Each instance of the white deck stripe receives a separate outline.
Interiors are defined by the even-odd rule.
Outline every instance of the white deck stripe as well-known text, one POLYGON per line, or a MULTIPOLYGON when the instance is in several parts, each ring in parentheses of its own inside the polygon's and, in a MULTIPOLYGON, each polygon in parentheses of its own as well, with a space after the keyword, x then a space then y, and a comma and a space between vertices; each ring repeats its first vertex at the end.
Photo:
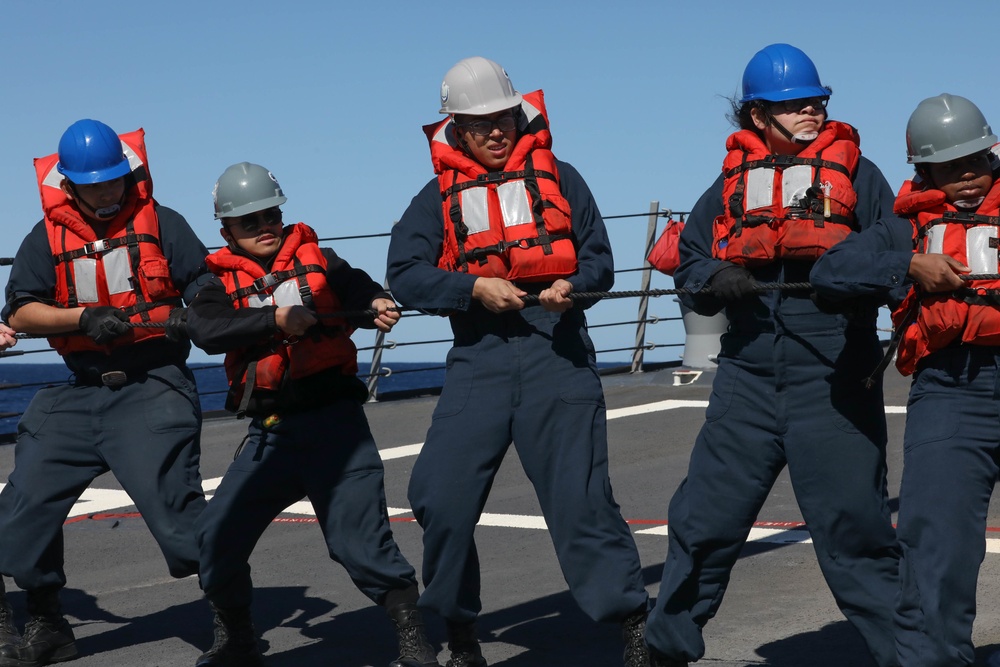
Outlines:
MULTIPOLYGON (((699 400, 666 400, 657 402, 622 408, 607 410, 607 419, 609 420, 681 408, 707 408, 709 401, 699 400)), ((379 451, 383 461, 418 455, 424 443, 387 448, 379 451)), ((885 406, 885 414, 905 414, 906 406, 885 406)))

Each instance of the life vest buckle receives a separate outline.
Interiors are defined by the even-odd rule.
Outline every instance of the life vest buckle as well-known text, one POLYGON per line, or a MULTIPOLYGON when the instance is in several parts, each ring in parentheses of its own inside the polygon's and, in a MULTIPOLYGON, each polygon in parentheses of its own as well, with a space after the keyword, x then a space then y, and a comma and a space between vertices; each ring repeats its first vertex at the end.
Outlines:
POLYGON ((488 173, 477 175, 477 183, 482 184, 490 184, 501 183, 507 180, 508 176, 507 172, 488 172, 488 173))
POLYGON ((104 252, 111 249, 111 247, 108 239, 101 239, 94 242, 85 244, 84 247, 84 251, 85 255, 92 255, 104 252))
POLYGON ((262 292, 274 286, 279 282, 277 278, 274 274, 270 273, 254 281, 253 286, 256 291, 262 292))

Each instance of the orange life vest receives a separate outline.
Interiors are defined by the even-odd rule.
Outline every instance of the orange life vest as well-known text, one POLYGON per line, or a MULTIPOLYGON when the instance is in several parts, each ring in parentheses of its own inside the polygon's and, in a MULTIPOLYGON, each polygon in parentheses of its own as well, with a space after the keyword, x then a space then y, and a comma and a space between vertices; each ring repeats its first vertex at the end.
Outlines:
POLYGON ((430 143, 432 161, 442 192, 444 224, 444 245, 438 266, 443 269, 515 281, 540 282, 564 278, 576 273, 577 261, 572 232, 570 205, 560 192, 558 170, 551 149, 551 135, 541 90, 523 95, 521 123, 528 123, 516 143, 502 172, 489 172, 460 148, 455 139, 453 119, 423 127, 430 143))
POLYGON ((741 130, 731 135, 726 144, 728 152, 723 165, 724 180, 723 201, 725 213, 713 222, 713 257, 746 266, 758 266, 780 259, 814 260, 856 228, 855 207, 858 199, 852 184, 860 156, 858 133, 849 125, 834 120, 824 124, 816 139, 795 156, 775 155, 769 152, 762 139, 753 131, 741 130))
MULTIPOLYGON (((966 344, 1000 346, 1000 280, 972 280, 962 289, 951 293, 926 294, 914 287, 893 314, 894 326, 903 328, 896 360, 897 369, 904 375, 912 374, 922 358, 958 340, 966 344)), ((973 274, 997 274, 1000 230, 1000 180, 995 182, 976 213, 960 212, 947 202, 943 191, 923 188, 921 184, 909 180, 904 183, 897 196, 894 208, 895 214, 908 218, 913 225, 915 252, 946 254, 967 265, 973 274)))
MULTIPOLYGON (((124 152, 130 163, 133 186, 129 187, 121 211, 108 224, 106 238, 98 239, 92 226, 84 221, 74 203, 60 187, 64 177, 57 171, 58 153, 35 159, 34 163, 49 243, 54 257, 56 277, 55 299, 62 307, 73 308, 81 306, 113 306, 126 312, 131 322, 164 322, 172 309, 181 305, 181 294, 173 284, 167 260, 161 249, 159 228, 144 142, 144 131, 141 129, 120 135, 124 152)), ((165 335, 163 327, 151 328, 134 328, 105 345, 99 345, 86 335, 51 337, 48 342, 60 355, 87 350, 109 351, 114 348, 165 335)))
MULTIPOLYGON (((207 267, 221 279, 236 308, 303 305, 321 317, 341 311, 341 302, 326 280, 327 261, 318 245, 317 235, 309 226, 300 223, 284 227, 282 244, 268 272, 257 261, 224 248, 206 258, 207 267)), ((258 389, 280 391, 286 381, 305 377, 333 367, 342 367, 344 374, 357 374, 357 350, 350 336, 352 331, 345 320, 323 318, 318 326, 298 340, 289 341, 287 335, 279 331, 269 340, 260 345, 227 353, 224 364, 231 387, 230 396, 231 408, 247 402, 246 384, 251 384, 251 394, 258 389)))

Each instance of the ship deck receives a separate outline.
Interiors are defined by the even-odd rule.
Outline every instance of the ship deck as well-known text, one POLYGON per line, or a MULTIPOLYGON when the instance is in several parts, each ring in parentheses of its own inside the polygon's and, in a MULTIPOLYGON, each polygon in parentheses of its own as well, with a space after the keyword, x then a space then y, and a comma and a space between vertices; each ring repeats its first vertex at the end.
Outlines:
MULTIPOLYGON (((170 579, 157 547, 130 502, 112 475, 104 475, 83 495, 65 529, 68 586, 63 595, 64 609, 75 629, 81 654, 74 666, 190 666, 211 643, 211 615, 194 578, 170 579)), ((720 613, 705 629, 707 654, 700 664, 722 667, 753 665, 832 667, 872 665, 861 640, 837 609, 823 581, 787 476, 780 476, 737 565, 720 613)), ((484 654, 492 665, 621 665, 620 629, 594 623, 578 610, 566 589, 532 489, 512 448, 497 478, 476 536, 482 563, 484 608, 479 622, 484 654)), ((394 658, 394 634, 382 611, 355 589, 343 570, 328 557, 308 502, 291 506, 265 533, 251 560, 256 588, 253 614, 271 667, 335 665, 341 667, 383 666, 394 658)), ((604 376, 609 415, 611 473, 616 497, 634 532, 649 593, 655 597, 666 548, 666 506, 683 476, 710 391, 711 370, 692 383, 676 386, 673 368, 640 374, 604 376)), ((369 403, 365 408, 385 462, 387 499, 398 544, 419 571, 422 541, 405 499, 409 473, 429 424, 435 396, 369 403)), ((979 584, 979 613, 975 628, 978 661, 1000 647, 999 541, 990 540, 979 584)), ((206 493, 215 488, 243 435, 246 424, 229 417, 213 417, 204 423, 202 471, 206 493)), ((890 498, 896 508, 901 467, 901 447, 908 382, 890 369, 885 390, 889 429, 890 498)), ((446 662, 442 621, 431 616, 428 630, 446 662)), ((8 580, 9 596, 23 623, 24 595, 8 580)), ((0 470, 13 469, 13 445, 0 447, 0 470)), ((1000 528, 1000 506, 993 504, 988 525, 1000 528)))

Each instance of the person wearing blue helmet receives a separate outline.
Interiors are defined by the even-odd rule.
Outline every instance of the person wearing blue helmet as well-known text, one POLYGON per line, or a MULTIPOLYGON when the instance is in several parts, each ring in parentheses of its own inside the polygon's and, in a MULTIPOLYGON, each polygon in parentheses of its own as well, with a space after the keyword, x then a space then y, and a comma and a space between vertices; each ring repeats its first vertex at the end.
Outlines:
POLYGON ((771 44, 752 57, 743 74, 742 96, 732 101, 732 119, 739 129, 728 138, 722 173, 698 201, 679 240, 681 263, 674 277, 684 303, 700 314, 711 315, 724 309, 731 323, 722 343, 705 422, 694 444, 687 474, 668 506, 669 544, 656 603, 646 627, 653 667, 680 667, 705 656, 702 629, 720 607, 733 568, 778 474, 787 468, 823 574, 840 609, 860 633, 879 667, 896 667, 892 619, 899 551, 888 505, 885 450, 887 438, 881 384, 865 391, 861 385, 881 359, 874 303, 850 302, 835 308, 805 291, 761 291, 756 283, 805 283, 816 260, 841 240, 892 212, 893 193, 878 168, 860 154, 858 134, 850 124, 829 120, 826 109, 832 90, 821 83, 815 65, 804 52, 788 44, 771 44))
POLYGON ((78 497, 98 475, 112 470, 141 513, 163 553, 172 576, 185 577, 199 572, 195 520, 206 505, 199 472, 201 411, 193 376, 185 363, 191 347, 184 332, 183 305, 209 277, 204 261, 207 251, 181 215, 153 200, 143 130, 120 135, 100 121, 85 119, 72 124, 61 137, 57 153, 34 160, 44 218, 27 235, 16 254, 7 285, 2 319, 18 331, 46 335, 73 375, 70 384, 44 388, 36 394, 19 423, 14 468, 0 496, 0 570, 26 592, 29 619, 20 640, 3 625, 5 605, 0 605, 0 667, 29 667, 72 659, 78 652, 72 629, 62 614, 58 593, 65 585, 62 526, 78 497))

